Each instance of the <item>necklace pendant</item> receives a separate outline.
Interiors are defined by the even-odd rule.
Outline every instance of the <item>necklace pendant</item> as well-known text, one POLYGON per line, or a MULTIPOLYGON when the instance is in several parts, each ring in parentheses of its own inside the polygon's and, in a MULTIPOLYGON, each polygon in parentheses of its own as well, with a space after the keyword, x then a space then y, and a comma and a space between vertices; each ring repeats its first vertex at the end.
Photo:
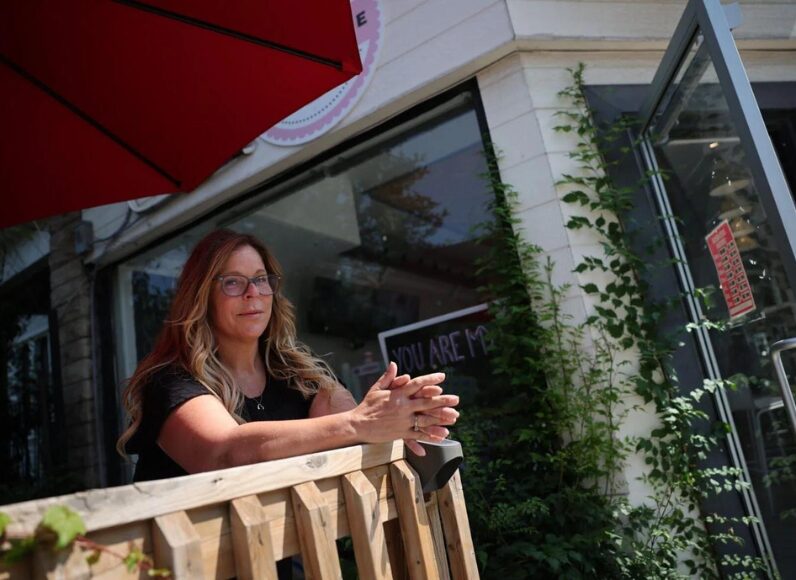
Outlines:
POLYGON ((258 402, 257 405, 257 410, 264 410, 264 407, 261 402, 258 402))

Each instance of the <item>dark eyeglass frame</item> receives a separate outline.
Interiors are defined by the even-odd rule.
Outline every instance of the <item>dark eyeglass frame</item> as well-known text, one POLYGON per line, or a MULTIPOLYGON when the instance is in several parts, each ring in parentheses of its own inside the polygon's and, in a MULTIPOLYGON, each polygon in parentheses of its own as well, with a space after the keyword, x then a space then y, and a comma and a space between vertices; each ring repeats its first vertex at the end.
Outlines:
POLYGON ((253 284, 261 296, 267 296, 277 294, 281 280, 281 276, 274 274, 267 274, 255 276, 250 278, 239 274, 229 274, 227 275, 218 275, 213 278, 221 282, 221 289, 224 294, 231 297, 237 297, 242 296, 248 291, 249 285, 253 284), (223 282, 229 278, 235 278, 241 280, 245 280, 247 284, 240 286, 243 288, 239 294, 229 293, 227 288, 223 282), (256 281, 266 277, 270 292, 262 292, 258 286, 256 281))

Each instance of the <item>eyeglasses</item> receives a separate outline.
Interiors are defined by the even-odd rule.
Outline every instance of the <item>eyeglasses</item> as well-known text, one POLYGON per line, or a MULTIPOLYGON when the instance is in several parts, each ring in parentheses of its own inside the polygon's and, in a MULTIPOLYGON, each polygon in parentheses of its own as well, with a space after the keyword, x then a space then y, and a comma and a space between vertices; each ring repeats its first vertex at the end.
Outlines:
POLYGON ((259 294, 263 296, 272 295, 276 293, 279 287, 280 277, 274 274, 259 275, 252 278, 239 275, 221 275, 214 277, 221 282, 221 288, 224 294, 228 296, 235 297, 245 294, 250 284, 254 284, 259 294))

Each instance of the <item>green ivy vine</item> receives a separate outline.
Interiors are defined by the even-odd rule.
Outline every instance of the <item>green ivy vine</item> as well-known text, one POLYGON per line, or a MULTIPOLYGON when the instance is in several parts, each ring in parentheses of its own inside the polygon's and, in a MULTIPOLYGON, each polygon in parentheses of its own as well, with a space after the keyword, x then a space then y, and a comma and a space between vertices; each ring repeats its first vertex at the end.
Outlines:
POLYGON ((681 336, 661 336, 660 323, 679 296, 662 303, 651 300, 646 278, 652 268, 666 266, 632 251, 632 237, 619 220, 632 208, 632 189, 614 186, 605 153, 631 126, 625 119, 606 127, 597 127, 587 109, 582 65, 571 71, 573 83, 558 95, 568 101, 556 130, 574 135, 578 143, 570 153, 579 170, 561 177, 557 185, 567 192, 562 200, 578 209, 566 225, 571 230, 589 230, 599 239, 600 254, 585 257, 574 269, 585 282, 580 289, 593 300, 593 313, 582 323, 566 313, 571 288, 553 284, 554 265, 539 248, 524 240, 517 216, 517 191, 500 180, 496 154, 487 154, 488 179, 496 195, 489 209, 494 220, 483 225, 479 236, 488 253, 480 262, 479 275, 486 281, 480 292, 490 305, 492 383, 476 404, 463 411, 456 433, 465 446, 464 484, 477 553, 484 578, 757 578, 767 574, 766 562, 734 552, 741 540, 735 529, 751 524, 750 518, 730 519, 699 511, 707 496, 740 491, 748 486, 736 468, 705 469, 704 461, 727 433, 728 425, 712 423, 701 405, 718 389, 733 388, 732 382, 707 380, 699 386, 680 385, 671 361, 681 336), (641 506, 628 503, 623 475, 629 460, 640 456, 645 467, 642 479, 651 494, 641 506), (654 426, 646 437, 624 437, 620 427, 630 412, 646 412, 654 426))

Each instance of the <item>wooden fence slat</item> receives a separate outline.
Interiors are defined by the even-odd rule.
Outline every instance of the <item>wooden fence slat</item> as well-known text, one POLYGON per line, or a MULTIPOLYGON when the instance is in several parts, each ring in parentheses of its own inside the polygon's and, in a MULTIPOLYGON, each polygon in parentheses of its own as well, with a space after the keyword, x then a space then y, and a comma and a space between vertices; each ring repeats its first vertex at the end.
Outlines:
POLYGON ((393 578, 386 546, 383 524, 387 516, 382 512, 376 488, 360 470, 343 476, 342 481, 349 527, 354 547, 359 578, 366 580, 389 580, 393 578))
POLYGON ((412 580, 439 580, 439 575, 436 563, 432 535, 419 478, 411 467, 405 461, 401 460, 391 464, 391 478, 409 570, 409 575, 412 580))
POLYGON ((342 580, 342 574, 335 541, 331 529, 331 512, 316 484, 312 482, 306 482, 292 487, 291 494, 293 508, 304 567, 305 577, 311 580, 342 580))
POLYGON ((436 492, 431 494, 430 501, 426 503, 427 512, 432 532, 436 562, 441 580, 451 580, 450 571, 447 558, 446 550, 446 546, 439 510, 439 500, 436 492))
POLYGON ((440 504, 440 512, 446 539, 447 551, 454 580, 475 580, 479 578, 478 567, 467 514, 460 473, 458 469, 449 481, 438 493, 440 504))
POLYGON ((231 501, 230 508, 230 517, 237 578, 244 580, 250 579, 277 580, 277 570, 270 528, 268 519, 256 494, 231 501))
POLYGON ((154 552, 154 558, 156 566, 169 568, 175 578, 184 579, 199 579, 204 578, 203 560, 201 546, 201 539, 189 517, 183 510, 154 518, 152 533, 154 552))

